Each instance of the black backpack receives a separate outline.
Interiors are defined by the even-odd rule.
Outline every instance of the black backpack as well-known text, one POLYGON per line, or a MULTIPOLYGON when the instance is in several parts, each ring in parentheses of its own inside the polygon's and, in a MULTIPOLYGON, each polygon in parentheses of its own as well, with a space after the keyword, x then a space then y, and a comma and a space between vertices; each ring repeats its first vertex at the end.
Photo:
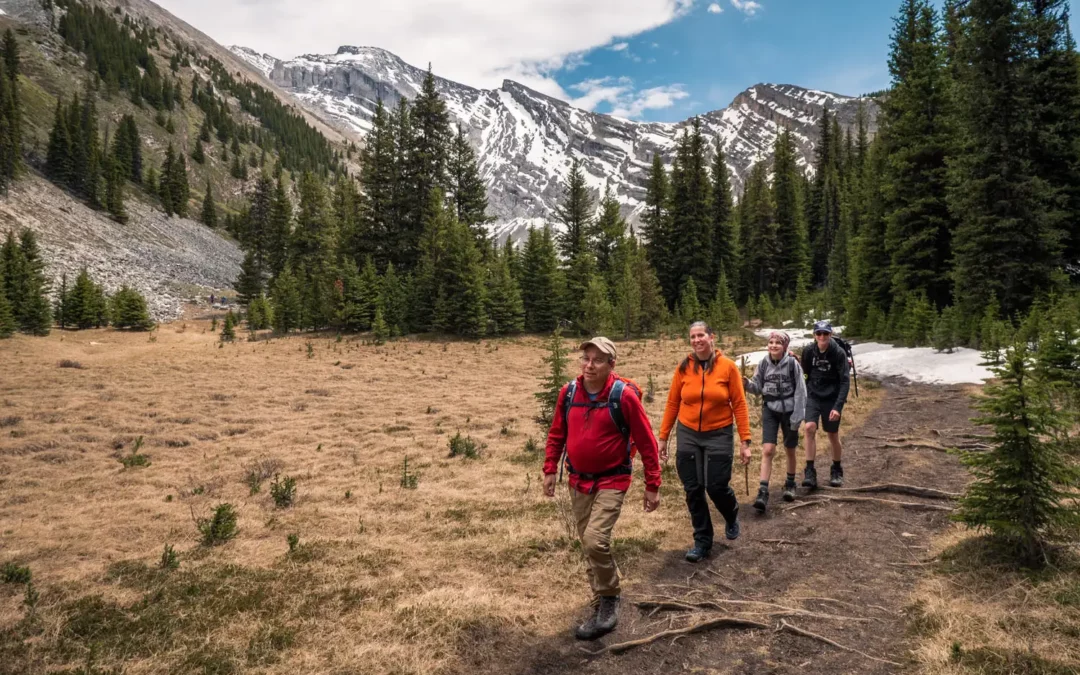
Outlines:
POLYGON ((833 334, 832 339, 845 353, 851 368, 856 398, 859 394, 857 380, 857 374, 853 352, 851 344, 839 337, 833 334))

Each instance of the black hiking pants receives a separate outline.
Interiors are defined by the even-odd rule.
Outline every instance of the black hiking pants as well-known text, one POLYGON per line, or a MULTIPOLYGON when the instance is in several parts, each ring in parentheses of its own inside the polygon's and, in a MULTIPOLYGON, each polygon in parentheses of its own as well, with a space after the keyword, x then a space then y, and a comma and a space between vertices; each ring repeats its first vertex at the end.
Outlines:
POLYGON ((732 470, 734 448, 733 425, 707 432, 698 432, 679 423, 677 429, 676 469, 683 485, 694 531, 695 545, 707 550, 712 548, 714 532, 708 501, 711 500, 727 523, 735 522, 738 515, 739 505, 733 489, 729 486, 732 470))

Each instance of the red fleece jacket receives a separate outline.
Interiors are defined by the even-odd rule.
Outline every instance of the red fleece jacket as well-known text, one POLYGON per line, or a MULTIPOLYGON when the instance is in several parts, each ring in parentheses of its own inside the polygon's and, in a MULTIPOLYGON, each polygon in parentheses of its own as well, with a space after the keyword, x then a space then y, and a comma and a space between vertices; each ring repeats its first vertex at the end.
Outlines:
MULTIPOLYGON (((544 474, 555 474, 558 470, 558 463, 565 445, 570 463, 576 471, 588 474, 603 473, 626 462, 627 441, 613 421, 607 408, 570 407, 569 430, 564 422, 567 386, 560 393, 547 441, 544 474)), ((647 490, 657 491, 661 483, 661 472, 657 445, 650 422, 640 400, 631 392, 625 390, 622 399, 622 412, 630 430, 631 437, 639 452, 643 463, 647 490)), ((571 473, 570 487, 587 493, 597 489, 627 490, 631 483, 631 475, 619 475, 603 477, 596 480, 583 480, 571 473)), ((589 403, 583 377, 578 377, 574 403, 589 403)), ((616 378, 612 374, 596 400, 605 403, 616 378)))

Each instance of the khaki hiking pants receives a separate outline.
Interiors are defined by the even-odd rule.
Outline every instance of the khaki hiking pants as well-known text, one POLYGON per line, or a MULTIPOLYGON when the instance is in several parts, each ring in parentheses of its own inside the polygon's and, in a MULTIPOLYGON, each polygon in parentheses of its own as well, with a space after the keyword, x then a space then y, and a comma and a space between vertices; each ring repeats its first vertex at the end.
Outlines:
POLYGON ((612 530, 620 514, 625 495, 624 491, 608 489, 597 490, 590 495, 571 488, 571 503, 577 526, 577 530, 588 565, 588 577, 594 596, 616 596, 620 595, 619 570, 611 552, 612 530))

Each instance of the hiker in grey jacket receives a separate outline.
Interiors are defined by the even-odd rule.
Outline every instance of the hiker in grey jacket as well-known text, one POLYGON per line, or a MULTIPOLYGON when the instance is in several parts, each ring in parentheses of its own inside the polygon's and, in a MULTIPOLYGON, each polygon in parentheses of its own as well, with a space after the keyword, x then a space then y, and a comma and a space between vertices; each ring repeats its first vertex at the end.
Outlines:
POLYGON ((787 474, 783 495, 784 501, 793 501, 795 496, 796 451, 799 439, 799 428, 804 416, 806 404, 806 387, 802 368, 798 360, 788 352, 790 337, 785 332, 775 331, 769 335, 768 354, 760 363, 752 380, 744 378, 745 391, 763 396, 762 414, 763 444, 759 492, 753 506, 762 513, 766 510, 769 497, 769 485, 772 469, 772 463, 780 431, 782 430, 787 460, 787 474))

